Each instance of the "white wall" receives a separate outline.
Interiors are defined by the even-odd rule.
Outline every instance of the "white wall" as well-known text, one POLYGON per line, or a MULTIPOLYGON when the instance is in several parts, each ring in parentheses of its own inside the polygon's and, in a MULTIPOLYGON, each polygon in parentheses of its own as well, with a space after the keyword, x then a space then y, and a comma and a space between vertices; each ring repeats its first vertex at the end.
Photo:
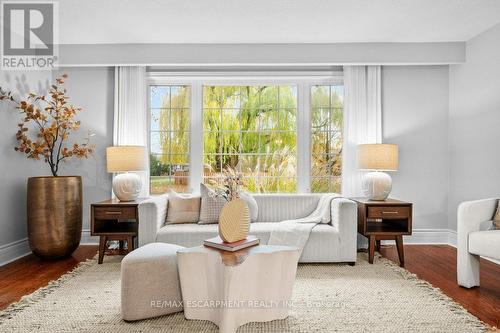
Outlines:
MULTIPOLYGON (((96 134, 92 139, 97 149, 96 155, 87 160, 74 160, 64 165, 59 175, 79 175, 83 176, 84 210, 83 229, 89 229, 89 202, 100 200, 110 197, 111 179, 105 170, 105 158, 104 151, 105 147, 112 144, 113 100, 114 75, 112 69, 104 68, 61 69, 60 73, 68 73, 67 87, 71 102, 84 110, 76 117, 82 121, 82 125, 79 136, 84 136, 90 128, 96 134)), ((50 169, 41 161, 27 160, 24 155, 14 151, 16 126, 19 121, 19 114, 9 105, 5 103, 0 103, 1 120, 0 125, 0 183, 2 187, 0 191, 0 265, 14 256, 29 251, 25 240, 27 235, 26 220, 26 182, 28 177, 43 175, 50 175, 50 169)), ((27 92, 34 91, 43 93, 51 83, 54 73, 42 71, 36 72, 1 72, 0 77, 0 86, 8 90, 12 90, 20 93, 24 96, 27 92)))
POLYGON ((400 153, 399 170, 393 173, 393 189, 391 197, 409 201, 414 203, 413 229, 447 229, 448 160, 448 66, 384 66, 382 73, 383 143, 389 143, 398 144, 400 153))
POLYGON ((456 230, 456 211, 459 203, 463 201, 491 197, 500 197, 500 47, 500 24, 467 42, 467 63, 460 65, 450 66, 450 108, 449 112, 450 126, 449 134, 450 148, 450 179, 449 224, 450 229, 456 230))

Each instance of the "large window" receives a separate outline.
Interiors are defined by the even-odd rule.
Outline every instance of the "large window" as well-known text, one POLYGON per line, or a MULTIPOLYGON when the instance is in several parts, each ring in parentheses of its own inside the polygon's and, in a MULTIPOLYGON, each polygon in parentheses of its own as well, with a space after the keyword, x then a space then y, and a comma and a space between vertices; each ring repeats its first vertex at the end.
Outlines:
POLYGON ((190 88, 187 86, 150 86, 150 190, 151 194, 165 193, 170 187, 179 192, 187 192, 189 183, 189 146, 190 116, 190 88))
POLYGON ((203 106, 204 178, 205 182, 217 182, 223 169, 232 168, 241 172, 244 178, 245 185, 249 191, 269 193, 274 192, 296 192, 297 186, 297 154, 296 145, 297 135, 296 131, 297 111, 297 90, 295 86, 203 86, 203 106))
POLYGON ((265 77, 258 73, 248 78, 225 75, 209 77, 203 72, 198 75, 173 73, 167 75, 159 72, 151 76, 148 82, 150 123, 149 139, 150 157, 150 186, 152 194, 166 193, 170 187, 178 192, 196 192, 200 182, 215 183, 220 181, 223 169, 232 168, 242 173, 247 191, 261 193, 288 192, 341 192, 342 159, 343 88, 341 75, 313 73, 311 77, 284 75, 265 77))
POLYGON ((311 192, 331 192, 340 193, 341 189, 341 171, 342 135, 343 113, 343 86, 324 85, 320 86, 313 86, 311 89, 311 151, 311 192))

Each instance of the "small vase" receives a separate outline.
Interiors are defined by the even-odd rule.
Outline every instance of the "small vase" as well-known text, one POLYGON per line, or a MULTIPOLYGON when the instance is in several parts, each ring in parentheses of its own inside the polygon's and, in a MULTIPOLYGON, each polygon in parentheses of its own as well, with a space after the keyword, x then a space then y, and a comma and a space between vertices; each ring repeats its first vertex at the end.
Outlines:
POLYGON ((249 230, 250 221, 248 205, 244 200, 238 198, 231 201, 224 205, 219 218, 219 235, 223 241, 232 243, 233 242, 239 241, 247 238, 249 230))

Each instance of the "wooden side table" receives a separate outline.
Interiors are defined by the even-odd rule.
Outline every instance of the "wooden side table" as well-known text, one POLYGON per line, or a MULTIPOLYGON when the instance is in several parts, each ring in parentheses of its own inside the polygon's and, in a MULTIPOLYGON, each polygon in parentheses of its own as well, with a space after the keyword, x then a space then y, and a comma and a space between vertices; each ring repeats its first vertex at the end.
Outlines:
POLYGON ((380 252, 380 240, 395 240, 401 267, 404 267, 404 258, 403 235, 412 235, 412 203, 392 199, 388 199, 384 201, 374 201, 363 198, 349 198, 357 203, 358 209, 358 232, 369 238, 369 263, 373 264, 375 245, 380 252))
POLYGON ((91 236, 100 236, 99 249, 99 256, 98 263, 101 264, 107 247, 107 242, 111 240, 118 240, 120 243, 120 252, 123 251, 124 242, 127 242, 127 253, 134 249, 134 238, 138 236, 138 225, 139 221, 138 212, 138 208, 139 204, 142 200, 123 202, 116 199, 111 199, 104 201, 91 204, 91 236))

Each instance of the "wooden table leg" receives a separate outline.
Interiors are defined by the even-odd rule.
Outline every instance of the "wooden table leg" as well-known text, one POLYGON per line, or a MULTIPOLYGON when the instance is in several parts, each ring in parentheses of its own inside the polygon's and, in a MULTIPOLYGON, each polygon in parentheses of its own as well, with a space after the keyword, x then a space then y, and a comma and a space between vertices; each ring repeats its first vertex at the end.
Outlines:
POLYGON ((102 264, 104 255, 106 250, 107 238, 106 236, 100 236, 99 249, 98 260, 98 264, 102 264))
POLYGON ((397 235, 399 236, 395 236, 396 245, 397 247, 400 264, 400 267, 404 267, 404 251, 403 240, 403 236, 401 235, 397 235))
POLYGON ((133 236, 127 236, 127 253, 129 253, 134 250, 134 243, 133 236))
POLYGON ((376 239, 374 235, 370 235, 369 238, 369 263, 372 264, 373 264, 375 248, 375 243, 376 239))
POLYGON ((381 247, 381 242, 380 240, 376 240, 376 248, 379 253, 380 253, 381 247))

